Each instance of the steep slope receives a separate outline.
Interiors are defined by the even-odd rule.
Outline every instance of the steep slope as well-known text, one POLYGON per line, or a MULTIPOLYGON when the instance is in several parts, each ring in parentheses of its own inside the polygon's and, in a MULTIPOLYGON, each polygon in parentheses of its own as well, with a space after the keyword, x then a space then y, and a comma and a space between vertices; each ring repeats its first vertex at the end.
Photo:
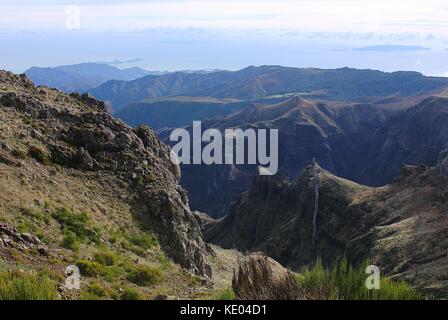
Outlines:
POLYGON ((295 268, 312 264, 320 257, 326 265, 345 255, 354 263, 368 258, 386 274, 406 279, 418 287, 441 296, 446 296, 448 285, 447 251, 448 247, 448 196, 447 181, 439 174, 445 170, 446 153, 441 159, 439 168, 404 166, 400 177, 393 184, 379 188, 370 188, 339 178, 317 166, 318 185, 317 193, 313 183, 316 179, 313 166, 307 167, 296 181, 290 183, 280 176, 254 176, 250 189, 232 207, 229 215, 219 220, 203 220, 204 235, 207 240, 224 247, 252 251, 262 251, 283 264, 295 268), (317 208, 314 202, 318 194, 317 208))
MULTIPOLYGON (((294 98, 284 102, 273 105, 264 105, 256 104, 230 116, 224 119, 211 120, 203 123, 203 128, 216 128, 222 131, 227 128, 277 128, 279 132, 279 172, 291 178, 296 178, 300 171, 316 157, 324 168, 348 178, 357 178, 357 169, 371 144, 370 139, 375 131, 386 119, 386 113, 374 105, 311 101, 300 98, 294 98)), ((182 184, 188 191, 192 208, 209 214, 214 217, 220 217, 224 215, 229 203, 236 200, 239 194, 247 190, 250 182, 250 178, 255 168, 255 165, 216 165, 208 166, 197 165, 191 166, 185 164, 182 168, 182 184)), ((159 134, 165 142, 169 142, 169 132, 159 134)))
POLYGON ((135 126, 147 124, 156 130, 166 127, 182 127, 190 125, 193 121, 204 120, 211 118, 223 117, 240 110, 244 108, 248 105, 246 101, 223 100, 208 98, 200 98, 179 97, 175 98, 166 98, 150 102, 132 103, 121 108, 113 113, 115 116, 121 119, 131 126, 135 126))
POLYGON ((318 69, 305 69, 275 66, 264 66, 256 67, 252 66, 238 71, 220 71, 208 73, 184 73, 180 72, 159 76, 150 76, 132 81, 110 81, 90 91, 97 98, 111 102, 114 109, 118 108, 126 104, 147 99, 157 99, 163 97, 180 95, 197 97, 232 98, 244 100, 253 100, 269 98, 286 98, 293 94, 337 100, 364 100, 370 97, 379 97, 395 95, 402 96, 409 96, 433 90, 440 90, 448 85, 448 80, 444 78, 426 77, 421 74, 413 72, 403 72, 387 73, 370 70, 360 70, 345 68, 332 70, 318 69))
MULTIPOLYGON (((301 170, 315 158, 319 161, 320 165, 334 174, 366 185, 377 186, 389 183, 398 175, 402 162, 414 165, 423 164, 434 166, 441 150, 448 141, 448 99, 441 97, 428 97, 423 95, 388 103, 348 103, 329 101, 311 101, 296 97, 287 101, 272 105, 255 104, 225 118, 204 122, 203 127, 223 130, 227 128, 275 128, 279 130, 279 172, 291 179, 295 179, 301 170)), ((192 208, 210 214, 213 218, 225 215, 228 204, 237 199, 239 194, 248 189, 251 175, 256 167, 252 165, 224 166, 220 165, 204 166, 187 166, 182 166, 182 185, 188 190, 192 208)), ((159 134, 164 141, 168 142, 169 132, 163 132, 159 134)))
POLYGON ((0 212, 2 220, 16 226, 23 222, 31 223, 23 212, 41 212, 45 223, 41 226, 43 234, 47 236, 49 243, 57 244, 61 236, 57 231, 57 223, 50 217, 59 217, 62 213, 71 217, 67 212, 85 212, 101 230, 84 232, 89 235, 101 233, 102 242, 112 245, 113 230, 150 236, 154 236, 168 256, 183 267, 197 273, 210 275, 210 268, 207 258, 208 251, 202 240, 200 229, 189 208, 186 193, 178 184, 179 168, 173 165, 169 159, 170 149, 158 140, 152 130, 147 127, 130 128, 122 122, 110 116, 105 110, 104 104, 87 95, 65 95, 56 90, 43 87, 36 87, 24 76, 17 76, 8 72, 0 72, 0 183, 2 190, 0 197, 0 212))
POLYGON ((122 80, 127 81, 143 77, 151 73, 147 71, 139 68, 119 69, 111 65, 96 63, 83 63, 74 65, 62 66, 51 68, 32 67, 25 72, 28 78, 37 85, 43 85, 60 89, 65 92, 78 92, 87 90, 98 86, 109 80, 122 80))
POLYGON ((358 169, 358 174, 355 180, 370 185, 382 185, 390 182, 393 178, 399 174, 400 164, 405 163, 413 165, 423 164, 435 166, 439 153, 448 142, 448 98, 440 97, 430 97, 415 105, 408 109, 396 114, 385 122, 375 134, 372 140, 372 145, 366 157, 362 163, 364 170, 358 169))

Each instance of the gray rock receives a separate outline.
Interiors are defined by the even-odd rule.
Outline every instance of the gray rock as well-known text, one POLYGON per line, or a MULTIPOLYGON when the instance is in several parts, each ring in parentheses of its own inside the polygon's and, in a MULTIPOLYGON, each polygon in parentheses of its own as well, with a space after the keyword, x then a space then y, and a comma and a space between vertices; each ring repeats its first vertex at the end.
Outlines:
POLYGON ((446 149, 441 152, 438 158, 437 164, 437 168, 440 176, 441 176, 445 179, 448 180, 448 146, 446 149))

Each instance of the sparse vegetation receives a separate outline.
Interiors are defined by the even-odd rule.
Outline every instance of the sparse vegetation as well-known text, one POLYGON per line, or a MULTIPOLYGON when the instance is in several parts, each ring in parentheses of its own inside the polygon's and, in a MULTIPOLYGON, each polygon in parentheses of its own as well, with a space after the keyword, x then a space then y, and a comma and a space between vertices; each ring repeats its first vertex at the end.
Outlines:
POLYGON ((0 272, 0 300, 55 300, 57 297, 57 287, 56 282, 52 280, 43 273, 31 274, 16 271, 4 270, 0 272))
POLYGON ((404 282, 393 281, 383 276, 380 282, 380 289, 374 289, 370 290, 366 288, 365 283, 367 276, 365 272, 366 267, 369 263, 365 262, 356 267, 349 264, 345 258, 336 263, 330 268, 325 268, 319 259, 311 269, 305 269, 296 277, 300 287, 301 296, 307 299, 325 299, 358 300, 411 300, 420 299, 419 294, 404 282))
POLYGON ((93 282, 88 285, 88 286, 86 291, 81 294, 81 299, 84 300, 100 300, 110 298, 117 298, 117 296, 113 291, 112 289, 106 287, 98 282, 93 282))
POLYGON ((140 293, 136 289, 132 288, 128 288, 124 289, 120 296, 120 299, 123 300, 141 300, 143 299, 140 293))
POLYGON ((163 278, 162 272, 158 269, 147 266, 139 265, 131 269, 127 273, 127 279, 131 282, 140 286, 150 286, 161 282, 163 278))
POLYGON ((79 250, 79 242, 77 239, 76 234, 68 230, 65 230, 63 238, 60 244, 63 247, 70 250, 75 251, 75 252, 79 250))
POLYGON ((236 298, 243 300, 294 300, 299 298, 299 286, 292 273, 289 272, 283 275, 275 275, 267 257, 251 257, 248 259, 239 260, 238 269, 234 275, 232 282, 232 288, 236 298))
POLYGON ((355 267, 350 265, 345 258, 326 269, 320 260, 310 269, 305 269, 299 274, 294 275, 290 272, 282 276, 274 275, 266 259, 259 259, 251 258, 246 261, 240 261, 238 271, 234 277, 232 286, 237 298, 247 300, 261 300, 266 299, 279 300, 293 300, 297 299, 316 300, 412 300, 421 299, 420 295, 406 283, 391 280, 383 276, 380 281, 380 289, 367 289, 365 283, 368 275, 365 273, 367 262, 355 267))
POLYGON ((103 249, 97 251, 94 256, 94 260, 99 263, 105 266, 111 266, 115 265, 118 261, 119 259, 118 255, 113 252, 108 250, 103 249))
POLYGON ((18 159, 22 159, 23 160, 27 158, 26 152, 22 151, 24 150, 17 149, 13 149, 11 152, 12 155, 18 159))
POLYGON ((76 264, 80 270, 81 274, 84 276, 92 277, 106 275, 107 271, 103 265, 95 261, 89 261, 84 259, 80 259, 76 261, 76 264))
POLYGON ((75 234, 79 241, 84 241, 89 240, 93 242, 98 243, 99 239, 97 232, 93 230, 89 227, 89 218, 86 212, 79 213, 75 213, 69 210, 63 208, 58 210, 52 215, 55 220, 60 224, 64 234, 68 234, 68 232, 75 234))
POLYGON ((212 293, 211 299, 214 300, 235 300, 235 294, 232 288, 230 287, 226 287, 228 288, 224 288, 216 290, 214 293, 212 293))
POLYGON ((31 146, 28 151, 29 155, 44 165, 50 165, 51 163, 50 159, 47 154, 42 148, 35 146, 31 146))

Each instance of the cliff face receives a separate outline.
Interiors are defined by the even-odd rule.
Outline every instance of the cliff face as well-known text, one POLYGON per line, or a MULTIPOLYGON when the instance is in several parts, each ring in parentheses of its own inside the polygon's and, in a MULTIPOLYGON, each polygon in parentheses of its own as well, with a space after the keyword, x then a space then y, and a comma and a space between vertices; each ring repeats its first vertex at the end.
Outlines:
POLYGON ((170 149, 160 141, 149 127, 131 128, 108 114, 103 103, 87 95, 66 95, 56 90, 43 87, 35 87, 26 77, 0 71, 0 164, 4 173, 11 176, 1 176, 2 190, 0 208, 1 214, 13 213, 19 205, 50 203, 64 204, 64 198, 76 209, 91 211, 95 217, 112 226, 127 209, 131 213, 130 221, 121 218, 120 223, 130 226, 136 224, 154 234, 167 255, 184 267, 198 273, 210 275, 211 270, 207 260, 207 249, 202 240, 202 234, 196 221, 190 211, 185 191, 178 185, 179 169, 170 162, 170 149), (23 184, 18 183, 14 190, 8 185, 14 185, 16 176, 24 179, 23 184), (122 211, 113 216, 115 201, 122 211), (103 198, 97 197, 95 192, 104 194, 103 198), (98 210, 99 202, 104 210, 98 210), (103 212, 99 217, 97 211, 103 212))
POLYGON ((440 154, 438 158, 437 164, 437 168, 439 172, 440 176, 441 176, 445 179, 448 180, 448 146, 447 148, 443 150, 440 154))
MULTIPOLYGON (((297 98, 273 105, 254 105, 226 118, 204 122, 202 127, 223 129, 228 128, 275 128, 279 130, 279 172, 292 179, 296 179, 301 170, 316 158, 322 167, 334 174, 364 185, 379 186, 392 182, 399 174, 401 163, 414 165, 423 164, 435 166, 440 152, 448 142, 448 99, 440 97, 419 98, 394 103, 388 106, 371 104, 358 104, 310 101, 297 98)), ((188 191, 192 208, 206 213, 217 218, 224 216, 230 203, 237 200, 240 193, 248 190, 252 173, 256 167, 249 165, 230 166, 226 165, 204 166, 190 166, 186 165, 182 167, 183 174, 181 183, 188 191)), ((167 141, 167 132, 160 135, 167 141)))
POLYGON ((442 295, 446 294, 448 286, 447 252, 448 248, 448 191, 446 183, 436 168, 403 166, 400 177, 392 184, 381 188, 371 188, 337 177, 318 167, 308 166, 296 181, 290 182, 279 176, 254 176, 249 192, 244 193, 231 209, 229 215, 219 220, 208 221, 203 225, 205 239, 227 248, 237 248, 250 251, 262 251, 283 264, 295 268, 312 264, 320 257, 326 265, 333 263, 336 259, 345 255, 355 263, 367 258, 380 267, 382 272, 396 277, 405 278, 417 287, 442 295), (316 197, 315 179, 312 172, 317 169, 319 178, 317 207, 315 203, 316 197))

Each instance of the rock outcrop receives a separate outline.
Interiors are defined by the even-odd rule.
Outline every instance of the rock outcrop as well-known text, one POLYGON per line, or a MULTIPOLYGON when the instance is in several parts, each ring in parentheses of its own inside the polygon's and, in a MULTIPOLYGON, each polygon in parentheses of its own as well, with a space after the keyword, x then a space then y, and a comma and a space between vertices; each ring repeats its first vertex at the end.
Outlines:
POLYGON ((437 164, 437 168, 439 172, 440 176, 441 176, 448 181, 448 146, 446 149, 441 152, 438 158, 437 164))
POLYGON ((86 94, 82 95, 76 94, 66 95, 57 90, 44 87, 35 87, 24 75, 18 76, 8 72, 0 72, 0 116, 3 125, 0 129, 0 141, 4 141, 0 150, 0 161, 12 165, 20 162, 20 158, 30 157, 46 166, 59 166, 72 170, 73 174, 86 175, 86 184, 89 178, 88 174, 95 175, 100 179, 107 176, 110 186, 109 193, 118 192, 118 185, 127 190, 126 195, 117 193, 116 197, 122 197, 133 207, 134 215, 145 227, 154 233, 167 255, 185 268, 204 275, 210 275, 211 270, 207 259, 208 249, 202 240, 202 236, 198 223, 190 211, 186 193, 179 185, 179 168, 170 162, 170 148, 158 140, 152 129, 145 127, 131 128, 107 113, 104 103, 86 94), (15 136, 15 126, 23 126, 14 119, 24 119, 26 125, 20 137, 15 136), (5 146, 18 140, 22 151, 10 150, 5 146), (21 153, 13 157, 12 152, 21 153))
POLYGON ((315 228, 315 237, 313 242, 313 221, 315 205, 315 191, 311 180, 313 176, 313 166, 308 166, 296 181, 290 182, 279 176, 255 176, 249 191, 241 195, 240 199, 232 206, 229 215, 219 220, 208 221, 204 228, 205 239, 226 248, 235 248, 247 251, 260 251, 264 252, 284 265, 295 269, 312 264, 320 257, 327 266, 345 255, 353 264, 369 259, 380 268, 382 273, 407 280, 415 286, 439 296, 445 296, 448 288, 448 231, 448 193, 445 181, 439 177, 439 169, 423 166, 402 166, 401 175, 393 184, 379 188, 366 187, 335 176, 321 168, 317 168, 320 179, 318 213, 315 228))

